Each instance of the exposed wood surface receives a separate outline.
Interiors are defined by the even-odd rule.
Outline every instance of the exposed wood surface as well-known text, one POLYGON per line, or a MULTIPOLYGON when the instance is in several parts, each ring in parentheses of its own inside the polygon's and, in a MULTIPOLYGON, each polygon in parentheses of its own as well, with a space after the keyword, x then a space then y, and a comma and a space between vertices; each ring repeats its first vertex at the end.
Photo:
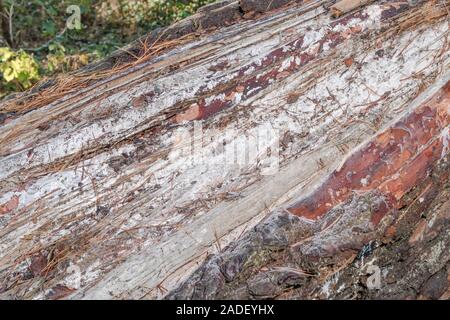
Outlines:
MULTIPOLYGON (((448 191, 449 113, 448 87, 450 58, 449 45, 448 1, 425 1, 413 6, 407 1, 382 1, 360 7, 338 19, 331 18, 328 1, 313 0, 302 3, 290 2, 287 6, 246 19, 242 17, 216 31, 170 39, 141 51, 149 55, 100 75, 96 81, 72 77, 27 98, 10 99, 0 105, 3 114, 0 135, 0 298, 56 299, 60 298, 129 299, 176 297, 198 298, 237 297, 229 294, 257 273, 253 268, 238 279, 233 275, 225 280, 212 271, 220 269, 215 258, 225 255, 224 261, 234 261, 233 248, 239 248, 245 239, 261 236, 253 227, 271 223, 281 214, 296 230, 280 252, 293 244, 310 239, 299 249, 305 257, 332 244, 347 246, 350 238, 354 249, 335 256, 337 267, 367 244, 378 239, 396 221, 393 212, 405 212, 404 207, 421 201, 408 197, 411 190, 432 191, 441 200, 448 191), (253 157, 240 162, 226 157, 227 148, 253 150, 253 157), (366 212, 355 204, 359 198, 369 198, 380 206, 379 212, 366 212), (322 233, 320 228, 342 215, 343 219, 322 233), (212 280, 197 280, 206 269, 212 280), (355 208, 341 215, 342 206, 355 208), (352 234, 353 227, 363 231, 352 234), (257 144, 250 137, 260 137, 257 144)), ((448 228, 430 223, 416 238, 428 232, 437 232, 442 248, 448 248, 448 228)), ((445 201, 425 201, 436 213, 426 218, 448 221, 445 201)), ((303 293, 289 291, 284 297, 337 297, 335 290, 321 295, 305 289, 303 293)), ((327 285, 326 269, 313 279, 304 288, 327 285)), ((437 257, 434 267, 445 265, 448 255, 437 257)), ((248 252, 258 252, 261 243, 255 240, 248 252)), ((237 5, 235 1, 227 1, 225 6, 237 5)))
POLYGON ((448 78, 446 83, 428 99, 413 108, 410 113, 366 143, 344 162, 312 195, 301 200, 286 210, 276 210, 266 219, 225 250, 208 258, 207 262, 176 290, 167 298, 198 299, 258 299, 262 298, 341 299, 369 298, 396 299, 448 299, 450 264, 450 224, 449 177, 450 172, 448 142, 450 114, 450 82, 448 78), (371 183, 360 184, 359 177, 346 182, 338 180, 341 174, 357 176, 361 174, 371 183), (367 280, 376 269, 379 273, 379 284, 374 288, 367 280), (334 201, 323 203, 324 187, 334 196, 334 201), (369 159, 380 156, 383 162, 375 163, 369 159), (317 217, 325 205, 326 213, 321 217, 317 217), (346 194, 346 190, 351 190, 351 194, 344 198, 339 197, 346 194), (304 207, 314 207, 313 214, 309 211, 304 207), (385 165, 396 173, 386 172, 385 165), (395 148, 402 150, 398 155, 395 148), (390 150, 383 149, 390 146, 390 150))

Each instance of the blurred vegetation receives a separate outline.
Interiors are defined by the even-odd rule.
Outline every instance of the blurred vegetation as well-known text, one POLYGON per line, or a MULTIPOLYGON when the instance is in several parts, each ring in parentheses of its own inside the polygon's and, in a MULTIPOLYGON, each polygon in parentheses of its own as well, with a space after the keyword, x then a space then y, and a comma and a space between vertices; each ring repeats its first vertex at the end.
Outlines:
POLYGON ((216 0, 69 0, 0 0, 1 23, 0 28, 0 98, 12 92, 22 91, 28 89, 41 78, 59 73, 69 72, 89 63, 102 58, 124 45, 158 27, 162 27, 193 14, 199 7, 216 0), (74 4, 80 8, 81 25, 77 28, 67 28, 67 22, 74 13, 67 8, 74 4))

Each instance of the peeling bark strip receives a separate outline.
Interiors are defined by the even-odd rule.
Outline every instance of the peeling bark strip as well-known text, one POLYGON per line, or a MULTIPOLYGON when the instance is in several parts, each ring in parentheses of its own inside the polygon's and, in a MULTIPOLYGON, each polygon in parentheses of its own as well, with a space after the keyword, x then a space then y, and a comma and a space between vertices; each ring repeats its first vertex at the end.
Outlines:
MULTIPOLYGON (((328 1, 314 0, 285 6, 244 19, 238 1, 226 1, 202 10, 192 20, 239 11, 239 20, 215 31, 198 32, 197 20, 184 21, 167 29, 174 37, 150 48, 135 47, 140 58, 118 69, 109 69, 107 61, 90 69, 104 71, 69 92, 59 81, 37 94, 4 102, 11 108, 0 128, 0 298, 58 299, 63 298, 146 299, 161 298, 179 286, 211 253, 222 252, 220 265, 213 256, 208 259, 209 271, 190 297, 216 297, 244 293, 254 297, 278 295, 293 287, 306 290, 291 296, 327 297, 311 288, 334 286, 335 270, 345 270, 355 276, 352 259, 365 260, 375 250, 388 259, 379 243, 405 239, 394 251, 405 261, 409 260, 422 271, 415 276, 417 290, 427 298, 441 294, 447 245, 445 203, 448 178, 448 89, 441 90, 450 79, 449 30, 447 12, 448 0, 424 2, 412 7, 407 1, 379 2, 360 7, 339 19, 331 18, 328 1), (278 247, 299 260, 275 260, 272 265, 264 265, 278 247), (431 263, 425 268, 403 248, 413 246, 431 263), (275 175, 265 175, 268 160, 277 160, 275 175), (268 269, 248 269, 245 260, 268 269)), ((65 83, 78 83, 80 77, 70 77, 65 83)))
POLYGON ((448 138, 447 134, 450 123, 450 82, 449 82, 425 104, 378 136, 351 156, 321 187, 310 196, 287 209, 292 213, 310 219, 317 219, 321 217, 332 207, 347 200, 354 191, 366 191, 376 189, 382 191, 390 202, 390 206, 399 207, 398 201, 425 176, 430 165, 444 156, 448 151, 448 138))

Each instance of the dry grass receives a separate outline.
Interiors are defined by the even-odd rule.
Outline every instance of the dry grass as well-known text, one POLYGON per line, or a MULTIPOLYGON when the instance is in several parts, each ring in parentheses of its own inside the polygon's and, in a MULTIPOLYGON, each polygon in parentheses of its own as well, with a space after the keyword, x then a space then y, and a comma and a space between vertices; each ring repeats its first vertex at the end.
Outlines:
MULTIPOLYGON (((139 53, 135 54, 128 50, 120 49, 125 54, 119 57, 118 61, 110 70, 93 71, 85 73, 76 73, 60 75, 54 78, 54 84, 47 88, 39 90, 35 93, 25 94, 24 98, 15 99, 7 102, 0 106, 0 112, 23 112, 35 109, 51 103, 65 96, 79 91, 99 81, 120 73, 128 69, 144 63, 163 52, 194 39, 198 34, 193 33, 171 40, 164 40, 164 31, 155 41, 151 42, 148 38, 139 40, 138 49, 139 53)), ((36 84, 29 92, 30 92, 42 85, 47 79, 36 84)))

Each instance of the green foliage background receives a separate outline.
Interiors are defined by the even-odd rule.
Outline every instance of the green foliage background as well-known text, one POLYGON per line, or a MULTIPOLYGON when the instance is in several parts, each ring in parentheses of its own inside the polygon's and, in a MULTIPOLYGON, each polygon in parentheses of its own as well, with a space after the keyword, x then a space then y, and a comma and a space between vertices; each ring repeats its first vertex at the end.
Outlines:
POLYGON ((0 42, 0 98, 12 92, 22 91, 29 88, 41 78, 59 73, 69 72, 89 63, 102 58, 153 29, 164 26, 193 14, 199 7, 216 0, 0 0, 1 23, 0 42), (66 29, 66 22, 70 15, 66 10, 71 5, 78 5, 81 10, 81 30, 66 29))

